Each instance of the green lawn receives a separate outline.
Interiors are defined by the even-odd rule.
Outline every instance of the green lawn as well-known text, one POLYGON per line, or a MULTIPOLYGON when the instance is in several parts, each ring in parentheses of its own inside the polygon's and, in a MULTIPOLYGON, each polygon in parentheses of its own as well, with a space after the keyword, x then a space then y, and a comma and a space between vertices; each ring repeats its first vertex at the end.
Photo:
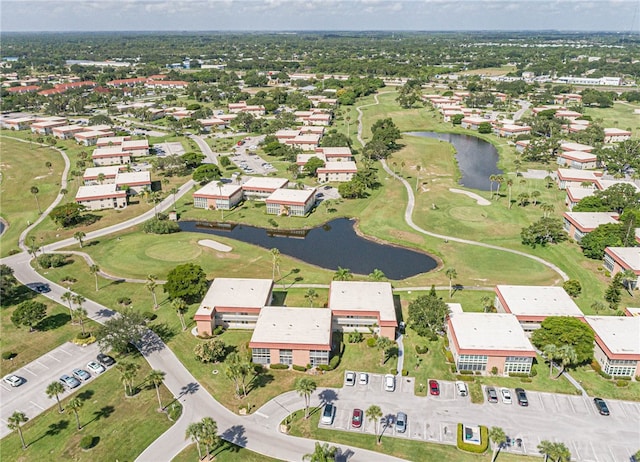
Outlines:
POLYGON ((605 128, 613 128, 628 129, 632 131, 632 136, 637 139, 640 128, 640 115, 634 113, 634 109, 640 109, 640 105, 631 103, 615 102, 613 108, 585 108, 585 114, 590 116, 595 120, 602 119, 602 123, 605 128))
MULTIPOLYGON (((15 311, 17 304, 0 308, 0 323, 2 335, 0 337, 0 353, 13 352, 17 354, 12 360, 1 360, 3 375, 20 368, 53 349, 74 338, 81 330, 80 325, 72 325, 68 308, 54 302, 25 288, 23 291, 24 295, 23 299, 31 298, 48 306, 47 317, 36 326, 37 331, 30 333, 28 327, 15 327, 11 321, 11 315, 15 311)), ((85 323, 85 329, 89 331, 96 325, 88 319, 85 323)))
MULTIPOLYGON (((0 165, 1 180, 0 185, 0 215, 10 225, 0 239, 0 257, 6 257, 11 250, 18 249, 18 238, 20 234, 29 224, 34 222, 39 216, 37 202, 43 211, 51 204, 59 192, 60 188, 60 180, 64 165, 61 155, 55 150, 11 139, 5 136, 0 139, 2 154, 0 165), (30 191, 32 186, 38 187, 37 199, 30 191), (52 166, 50 171, 46 166, 46 162, 51 162, 52 166)), ((2 131, 2 135, 14 136, 13 132, 2 131)))
POLYGON ((589 366, 582 366, 568 371, 576 380, 580 381, 582 385, 590 396, 624 400, 640 401, 640 383, 636 381, 626 382, 627 386, 623 387, 618 387, 615 380, 607 380, 603 378, 589 366))
MULTIPOLYGON (((459 462, 480 462, 492 460, 490 451, 483 455, 474 455, 460 451, 454 446, 416 441, 403 438, 383 437, 381 445, 376 445, 376 436, 355 432, 328 430, 318 426, 321 412, 313 412, 309 420, 304 421, 304 411, 296 411, 290 431, 290 435, 326 441, 331 441, 337 444, 344 444, 379 452, 412 461, 429 462, 454 461, 459 462)), ((537 458, 501 453, 498 460, 509 462, 526 462, 537 460, 537 458)))
MULTIPOLYGON (((57 407, 53 407, 23 426, 23 432, 28 448, 23 452, 17 432, 1 439, 2 459, 14 461, 53 460, 95 461, 108 460, 133 460, 152 442, 172 425, 166 414, 157 412, 158 404, 155 388, 145 382, 145 377, 151 369, 141 356, 129 358, 142 366, 137 376, 137 385, 142 389, 137 395, 125 399, 119 372, 113 369, 95 378, 86 386, 71 396, 80 398, 85 405, 78 412, 83 429, 77 432, 74 413, 59 414, 57 407), (87 434, 93 436, 97 442, 91 450, 83 451, 79 446, 80 439, 87 434)), ((171 393, 162 385, 161 396, 164 406, 172 401, 171 393)), ((63 408, 69 400, 68 398, 62 401, 63 408)))
MULTIPOLYGON (((256 453, 244 448, 225 442, 223 446, 211 452, 215 456, 215 460, 219 462, 279 462, 279 459, 275 459, 256 453)), ((172 462, 189 462, 198 461, 198 452, 195 444, 192 444, 185 449, 172 460, 172 462)), ((204 446, 200 450, 205 451, 204 446)))

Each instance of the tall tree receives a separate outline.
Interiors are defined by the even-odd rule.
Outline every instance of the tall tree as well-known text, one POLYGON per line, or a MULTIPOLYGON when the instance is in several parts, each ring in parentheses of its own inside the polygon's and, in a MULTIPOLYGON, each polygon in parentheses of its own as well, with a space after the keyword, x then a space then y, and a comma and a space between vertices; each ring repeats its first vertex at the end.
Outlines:
POLYGON ((421 336, 429 337, 440 331, 443 331, 446 318, 450 311, 449 307, 441 298, 436 295, 434 290, 432 294, 424 295, 418 297, 410 303, 408 308, 409 314, 408 320, 411 327, 421 336))
POLYGON ((201 442, 205 445, 206 451, 206 455, 209 456, 211 449, 212 449, 219 445, 220 441, 217 431, 217 423, 210 417, 204 417, 202 420, 202 425, 201 442))
POLYGON ((133 381, 135 378, 140 368, 140 365, 136 363, 125 361, 121 361, 116 365, 116 369, 120 372, 121 377, 121 381, 124 387, 125 392, 125 396, 132 396, 134 393, 133 381))
POLYGON ((449 280, 449 296, 451 299, 453 291, 452 281, 457 278, 457 273, 455 269, 453 268, 448 268, 445 272, 445 274, 449 280))
POLYGON ((67 408, 70 410, 74 413, 77 425, 77 430, 81 430, 82 428, 79 417, 79 409, 83 408, 84 403, 80 398, 76 397, 73 397, 67 404, 67 408))
POLYGON ((171 301, 172 306, 176 312, 180 320, 183 332, 187 329, 185 321, 184 316, 188 311, 188 306, 185 301, 181 298, 176 298, 171 301))
POLYGON ((39 189, 37 186, 31 186, 30 190, 31 194, 33 194, 36 201, 39 213, 40 215, 42 212, 39 203, 38 197, 39 189))
POLYGON ((74 233, 73 237, 79 242, 80 248, 83 248, 83 240, 86 236, 86 234, 85 233, 81 231, 78 231, 74 233))
POLYGON ((185 436, 189 438, 196 443, 197 449, 199 456, 198 460, 202 460, 202 455, 200 446, 201 438, 203 433, 202 424, 201 422, 195 422, 188 425, 185 436))
POLYGON ((492 458, 491 462, 495 462, 497 456, 500 449, 506 442, 506 435, 504 431, 501 427, 491 427, 489 430, 489 438, 494 446, 492 458))
POLYGON ((240 397, 242 392, 242 397, 246 398, 247 394, 247 381, 252 373, 252 366, 248 358, 241 352, 233 352, 228 355, 226 360, 227 368, 225 372, 227 376, 234 382, 237 397, 240 397))
POLYGON ((148 374, 147 379, 154 385, 156 392, 160 410, 164 409, 161 399, 159 389, 160 385, 162 385, 164 378, 166 374, 164 371, 158 370, 153 370, 148 374))
POLYGON ((153 301, 153 309, 156 310, 158 309, 158 305, 157 300, 156 293, 155 291, 157 287, 157 278, 154 274, 149 274, 147 277, 147 282, 146 280, 145 286, 147 289, 152 295, 153 301))
POLYGON ((127 351, 130 343, 136 344, 141 340, 143 335, 147 328, 145 320, 141 313, 130 308, 126 308, 120 312, 120 316, 111 318, 106 321, 96 329, 95 334, 99 347, 103 351, 108 351, 110 348, 119 353, 123 353, 127 351))
POLYGON ((314 303, 314 301, 319 297, 318 293, 313 289, 311 288, 307 290, 305 294, 305 298, 309 301, 310 307, 313 307, 314 303))
POLYGON ((269 251, 272 257, 272 279, 275 280, 275 278, 276 270, 280 275, 280 269, 279 265, 280 265, 281 256, 280 252, 278 248, 273 248, 269 251))
POLYGON ((556 345, 552 344, 548 344, 544 346, 542 350, 543 354, 547 359, 549 361, 550 373, 549 377, 551 378, 553 374, 553 369, 554 361, 557 355, 558 348, 556 345))
POLYGON ((593 351, 594 333, 588 325, 577 318, 571 317, 558 317, 550 316, 543 321, 540 328, 534 331, 531 337, 532 343, 538 348, 543 348, 547 345, 554 344, 558 349, 564 345, 569 345, 574 348, 576 354, 575 361, 569 364, 580 364, 590 360, 593 355, 593 351))
POLYGON ((378 269, 374 269, 368 276, 372 281, 381 281, 385 279, 386 277, 383 271, 382 271, 378 269))
POLYGON ((306 377, 301 377, 296 380, 295 385, 295 390, 300 396, 304 397, 305 403, 305 419, 309 419, 309 414, 310 398, 313 393, 317 387, 317 383, 310 378, 306 377))
POLYGON ((61 405, 61 403, 59 399, 59 395, 65 392, 63 385, 57 381, 52 381, 47 387, 45 392, 48 398, 52 398, 55 397, 57 402, 59 413, 62 413, 64 410, 61 405))
POLYGON ((378 428, 380 420, 383 414, 379 406, 375 405, 371 405, 370 407, 366 409, 365 414, 368 420, 373 421, 375 425, 375 432, 377 439, 377 444, 380 444, 382 435, 378 428))
POLYGON ((564 372, 568 365, 577 363, 577 355, 575 349, 570 345, 562 345, 557 349, 555 358, 559 361, 562 367, 557 376, 556 379, 560 377, 564 372))
POLYGON ((395 342, 388 338, 383 336, 378 336, 376 340, 376 346, 381 352, 381 365, 384 365, 388 355, 389 350, 395 345, 395 342))
POLYGON ((87 310, 86 309, 82 307, 78 307, 77 309, 73 311, 73 315, 72 319, 75 319, 80 325, 82 334, 84 335, 86 334, 84 324, 84 322, 88 314, 87 310))
POLYGON ((350 269, 344 268, 343 268, 339 266, 337 270, 334 274, 333 280, 340 281, 348 281, 354 278, 353 277, 353 276, 350 269))
POLYGON ((188 263, 177 266, 168 273, 167 280, 163 287, 164 292, 169 294, 169 299, 182 298, 188 303, 192 303, 199 302, 206 291, 208 286, 206 275, 200 266, 192 263, 188 263))
POLYGON ((30 419, 24 413, 19 411, 15 411, 7 420, 7 425, 9 429, 13 431, 17 431, 22 445, 23 450, 27 448, 23 435, 21 426, 30 419))
POLYGON ((17 327, 22 326, 28 326, 31 333, 34 329, 33 326, 46 317, 47 306, 42 303, 32 300, 28 300, 19 304, 12 314, 11 319, 12 323, 17 327))
POLYGON ((71 319, 72 317, 73 319, 73 307, 72 309, 73 294, 69 291, 68 291, 61 295, 61 300, 67 302, 69 309, 71 319))
POLYGON ((89 272, 94 276, 95 280, 95 290, 98 291, 99 289, 98 281, 98 277, 100 270, 99 266, 95 264, 94 264, 89 267, 89 272))

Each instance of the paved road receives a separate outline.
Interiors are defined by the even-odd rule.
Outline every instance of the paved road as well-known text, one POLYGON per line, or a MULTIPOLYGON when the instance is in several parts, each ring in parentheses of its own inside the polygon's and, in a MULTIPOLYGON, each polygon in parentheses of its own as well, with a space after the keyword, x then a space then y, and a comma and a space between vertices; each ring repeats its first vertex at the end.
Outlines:
MULTIPOLYGON (((12 373, 27 380, 21 386, 13 388, 4 383, 0 383, 0 401, 2 405, 0 409, 0 439, 12 432, 7 426, 7 418, 17 410, 24 412, 29 418, 33 418, 45 410, 57 404, 55 398, 49 398, 45 391, 50 382, 56 381, 64 374, 71 375, 73 368, 86 369, 86 364, 95 358, 99 352, 97 344, 81 347, 69 342, 62 345, 12 373)), ((61 401, 70 393, 66 391, 60 395, 61 401)), ((92 380, 82 382, 81 387, 92 380)), ((34 334, 35 341, 38 333, 34 334)), ((80 389, 76 388, 74 392, 80 389)))
POLYGON ((218 155, 212 151, 210 147, 205 140, 201 137, 197 135, 189 135, 189 138, 195 141, 205 157, 203 163, 212 164, 218 165, 218 158, 217 160, 218 155))
POLYGON ((532 104, 528 101, 524 101, 524 100, 519 102, 519 103, 521 107, 519 110, 514 113, 513 120, 516 121, 520 119, 531 105, 532 104))

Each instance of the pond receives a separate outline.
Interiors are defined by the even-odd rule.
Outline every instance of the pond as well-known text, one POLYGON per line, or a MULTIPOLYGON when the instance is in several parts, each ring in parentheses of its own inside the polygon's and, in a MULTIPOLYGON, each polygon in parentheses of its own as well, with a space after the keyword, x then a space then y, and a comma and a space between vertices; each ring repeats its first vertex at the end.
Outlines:
POLYGON ((456 152, 456 157, 462 177, 458 183, 468 188, 486 191, 490 190, 490 185, 489 176, 501 174, 504 172, 496 167, 499 157, 497 150, 492 144, 474 136, 449 133, 425 132, 410 132, 409 135, 433 138, 446 141, 452 144, 456 152))
POLYGON ((435 269, 437 265, 436 260, 424 253, 388 244, 384 244, 363 238, 357 234, 354 227, 355 221, 342 218, 331 221, 320 227, 308 230, 288 230, 268 229, 244 225, 236 225, 227 223, 186 221, 178 223, 182 231, 196 232, 227 237, 262 247, 266 249, 278 248, 280 253, 329 270, 337 270, 338 267, 347 268, 354 274, 368 275, 375 269, 382 270, 388 279, 400 280, 435 269))

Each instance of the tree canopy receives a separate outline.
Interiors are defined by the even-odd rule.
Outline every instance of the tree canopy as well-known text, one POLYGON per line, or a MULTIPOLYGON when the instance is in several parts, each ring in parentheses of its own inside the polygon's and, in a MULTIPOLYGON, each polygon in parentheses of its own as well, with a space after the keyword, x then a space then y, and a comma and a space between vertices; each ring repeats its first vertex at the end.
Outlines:
POLYGON ((548 244, 558 243, 566 240, 568 237, 564 231, 562 223, 559 218, 551 217, 542 217, 536 222, 521 230, 521 238, 522 244, 530 246, 534 248, 538 245, 545 246, 548 244))
POLYGON ((213 180, 219 179, 221 175, 220 169, 217 165, 211 164, 203 164, 196 168, 193 174, 193 180, 202 183, 207 183, 213 180))
POLYGON ((46 317, 47 307, 45 304, 32 300, 21 302, 11 315, 11 321, 16 327, 23 326, 28 326, 32 331, 34 325, 35 325, 46 317))
POLYGON ((206 292, 208 285, 206 275, 201 267, 191 263, 179 265, 169 272, 166 283, 163 287, 164 291, 168 294, 170 299, 181 298, 188 303, 192 303, 199 302, 206 292))
POLYGON ((49 216, 60 226, 65 227, 69 227, 77 225, 82 221, 83 217, 82 213, 87 209, 83 206, 75 202, 70 202, 57 206, 50 212, 49 216))
POLYGON ((107 351, 111 349, 119 353, 123 353, 127 351, 130 343, 136 344, 141 340, 146 328, 146 321, 141 313, 130 308, 125 308, 120 314, 104 322, 104 324, 98 327, 95 333, 95 336, 101 351, 107 351))
POLYGON ((593 354, 594 333, 588 325, 577 318, 571 317, 547 317, 541 324, 541 328, 534 331, 531 338, 532 342, 537 348, 541 349, 548 345, 553 345, 559 348, 565 345, 573 347, 576 353, 576 364, 580 364, 588 361, 592 358, 593 354))
POLYGON ((409 316, 408 318, 410 327, 420 335, 428 337, 434 335, 435 333, 444 329, 446 315, 450 312, 448 305, 432 291, 430 294, 420 296, 411 302, 408 308, 409 316))

